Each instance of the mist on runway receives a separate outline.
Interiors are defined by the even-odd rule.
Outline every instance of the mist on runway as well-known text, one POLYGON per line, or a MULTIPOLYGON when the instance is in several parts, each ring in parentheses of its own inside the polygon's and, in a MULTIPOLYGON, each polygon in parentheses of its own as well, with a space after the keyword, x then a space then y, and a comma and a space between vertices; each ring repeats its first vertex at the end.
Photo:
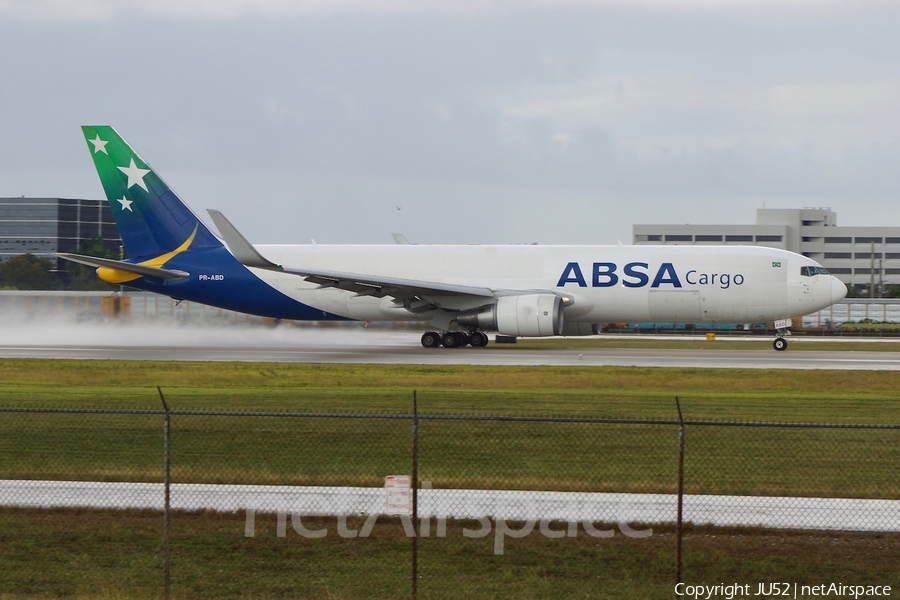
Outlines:
POLYGON ((368 327, 363 323, 330 324, 279 322, 255 318, 238 321, 227 319, 162 319, 135 317, 105 318, 101 316, 89 318, 71 314, 42 313, 38 316, 21 311, 4 311, 0 319, 2 346, 67 346, 142 347, 279 348, 283 349, 335 345, 343 346, 394 345, 418 344, 419 333, 368 327))

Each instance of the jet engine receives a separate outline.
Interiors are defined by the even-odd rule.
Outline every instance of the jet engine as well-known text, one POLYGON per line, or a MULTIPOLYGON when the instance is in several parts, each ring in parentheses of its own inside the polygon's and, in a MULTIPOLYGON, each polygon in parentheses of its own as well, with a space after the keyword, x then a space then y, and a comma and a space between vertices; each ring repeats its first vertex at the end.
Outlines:
POLYGON ((525 294, 500 297, 493 306, 476 312, 462 313, 457 316, 457 322, 462 326, 467 326, 489 331, 496 331, 503 335, 531 337, 540 337, 560 335, 563 329, 563 304, 561 298, 553 294, 525 294))

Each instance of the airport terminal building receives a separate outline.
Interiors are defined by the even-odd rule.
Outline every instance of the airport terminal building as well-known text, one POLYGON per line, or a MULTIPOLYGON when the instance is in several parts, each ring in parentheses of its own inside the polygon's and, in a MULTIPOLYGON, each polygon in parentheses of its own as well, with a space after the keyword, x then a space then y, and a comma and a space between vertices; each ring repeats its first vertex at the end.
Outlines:
POLYGON ((757 209, 756 225, 666 225, 638 224, 633 226, 633 240, 634 244, 683 245, 759 245, 789 250, 816 260, 847 285, 884 286, 900 284, 900 227, 872 226, 844 227, 838 226, 836 213, 826 208, 806 208, 802 209, 757 209))
POLYGON ((121 251, 122 241, 107 200, 70 199, 64 198, 0 198, 0 261, 27 253, 52 259, 56 264, 55 252, 74 252, 86 239, 101 238, 105 247, 117 254, 121 251))

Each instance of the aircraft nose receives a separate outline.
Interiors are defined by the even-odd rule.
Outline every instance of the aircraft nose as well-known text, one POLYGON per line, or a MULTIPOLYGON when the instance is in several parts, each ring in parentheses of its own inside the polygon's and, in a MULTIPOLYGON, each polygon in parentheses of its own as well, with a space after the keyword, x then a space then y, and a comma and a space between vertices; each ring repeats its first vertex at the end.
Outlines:
POLYGON ((835 277, 832 277, 831 290, 831 295, 832 303, 836 303, 845 298, 848 290, 845 284, 835 277))

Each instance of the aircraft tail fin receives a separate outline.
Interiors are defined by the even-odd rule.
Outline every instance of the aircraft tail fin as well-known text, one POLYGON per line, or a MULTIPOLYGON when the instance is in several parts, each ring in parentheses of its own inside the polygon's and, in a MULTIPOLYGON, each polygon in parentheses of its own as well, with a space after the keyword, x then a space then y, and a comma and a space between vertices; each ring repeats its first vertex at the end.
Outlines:
POLYGON ((127 251, 131 258, 136 259, 159 256, 182 246, 191 236, 190 250, 222 247, 222 243, 183 202, 123 138, 111 126, 82 126, 83 133, 127 251))

